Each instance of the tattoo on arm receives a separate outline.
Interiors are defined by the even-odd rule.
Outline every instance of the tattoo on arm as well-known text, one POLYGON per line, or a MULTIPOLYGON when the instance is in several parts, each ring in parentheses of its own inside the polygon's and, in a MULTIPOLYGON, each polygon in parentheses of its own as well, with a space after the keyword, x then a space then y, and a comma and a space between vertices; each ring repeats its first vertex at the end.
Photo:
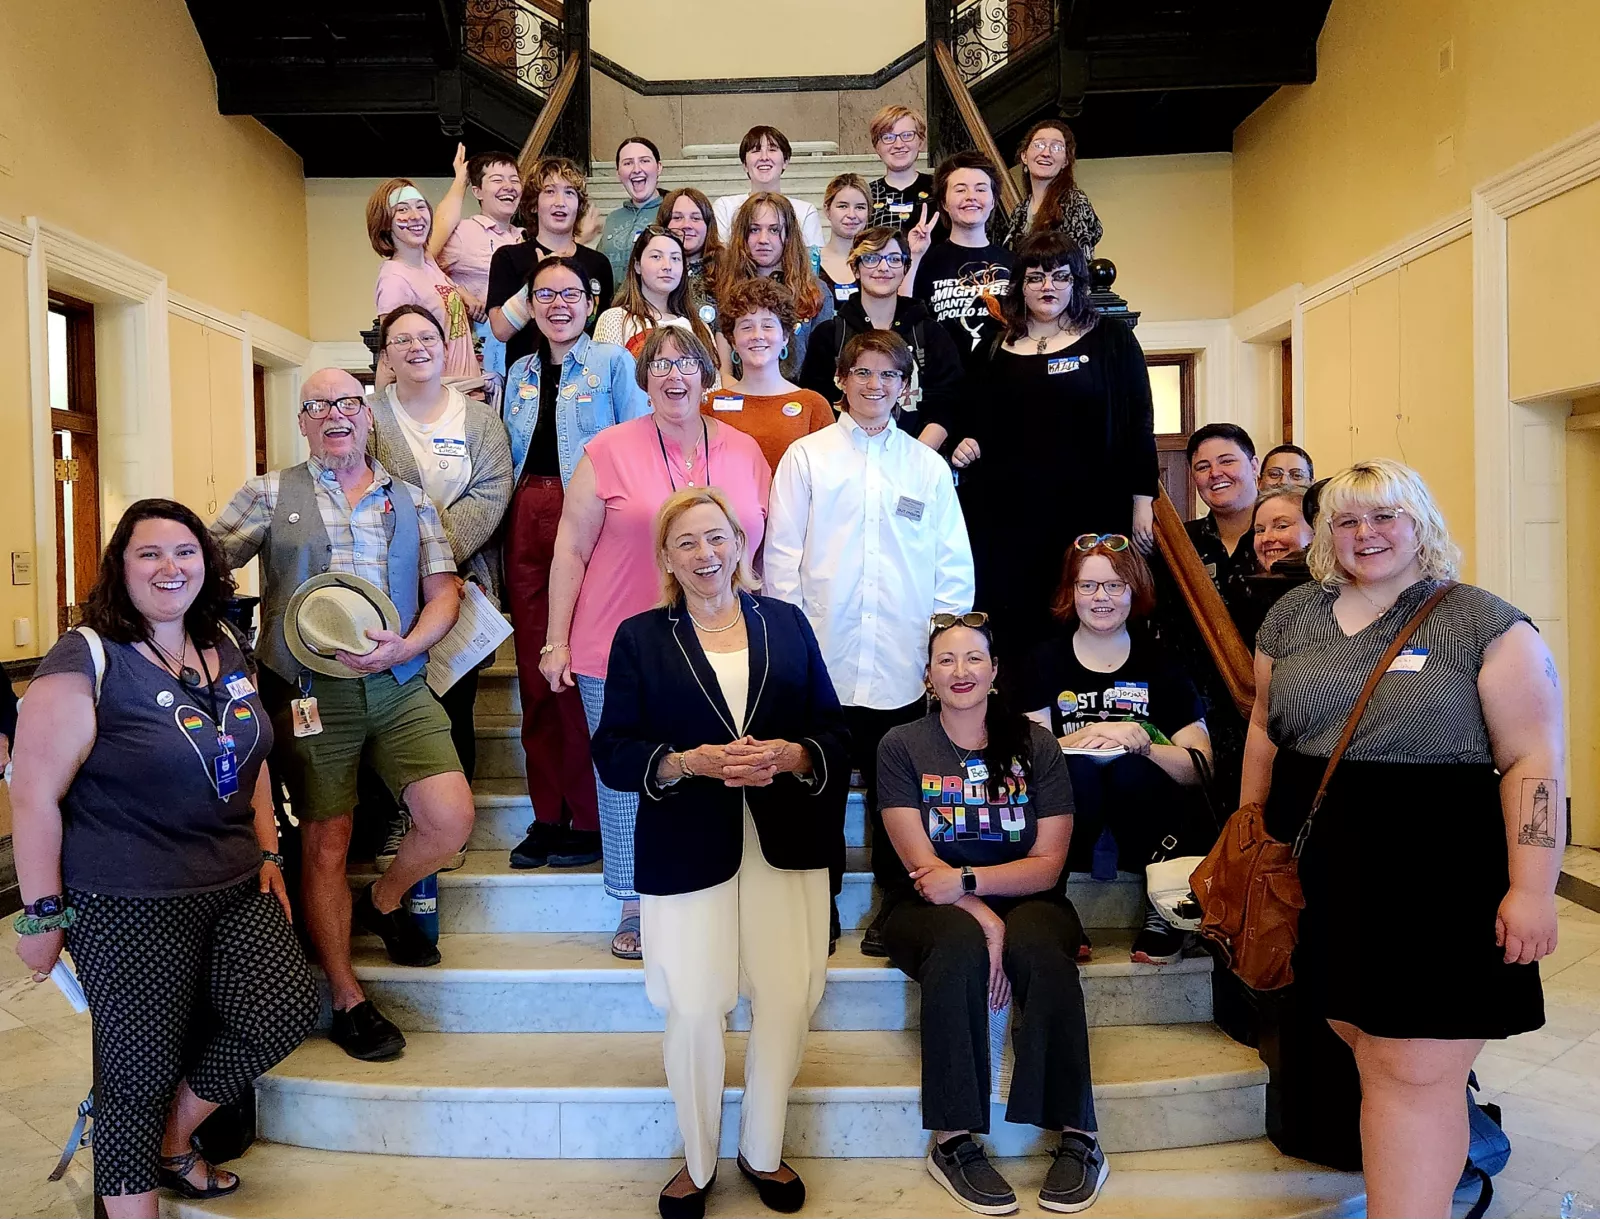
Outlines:
POLYGON ((1559 690, 1559 683, 1557 671, 1552 658, 1546 657, 1544 663, 1545 672, 1553 687, 1559 690))
POLYGON ((1554 835, 1555 823, 1555 810, 1551 807, 1557 791, 1555 780, 1540 778, 1522 779, 1519 806, 1519 826, 1517 840, 1519 845, 1552 848, 1558 846, 1554 835))

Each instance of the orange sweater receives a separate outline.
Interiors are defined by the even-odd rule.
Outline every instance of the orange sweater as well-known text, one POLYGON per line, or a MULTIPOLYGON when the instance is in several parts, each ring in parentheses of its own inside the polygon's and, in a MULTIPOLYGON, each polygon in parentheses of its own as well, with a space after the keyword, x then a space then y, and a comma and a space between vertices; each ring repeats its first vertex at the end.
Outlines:
POLYGON ((702 412, 752 436, 758 443, 770 466, 775 470, 780 459, 791 443, 802 436, 819 431, 835 422, 835 413, 831 405, 819 394, 811 390, 797 388, 786 394, 742 397, 732 390, 720 389, 707 394, 702 403, 702 412))

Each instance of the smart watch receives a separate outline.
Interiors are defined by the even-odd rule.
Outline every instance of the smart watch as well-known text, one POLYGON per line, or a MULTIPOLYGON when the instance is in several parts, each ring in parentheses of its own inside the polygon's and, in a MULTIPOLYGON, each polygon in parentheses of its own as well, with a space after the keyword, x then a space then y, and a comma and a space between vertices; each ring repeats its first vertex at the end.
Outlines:
POLYGON ((961 870, 961 880, 963 892, 967 894, 977 894, 977 877, 972 867, 964 865, 961 870))

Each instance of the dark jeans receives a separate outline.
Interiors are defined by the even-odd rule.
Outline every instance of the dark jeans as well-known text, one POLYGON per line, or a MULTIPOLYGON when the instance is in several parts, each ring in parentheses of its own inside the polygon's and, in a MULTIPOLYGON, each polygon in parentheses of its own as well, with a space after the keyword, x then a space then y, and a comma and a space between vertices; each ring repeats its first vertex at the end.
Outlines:
MULTIPOLYGON (((902 707, 884 710, 853 706, 842 707, 851 738, 850 761, 862 774, 866 792, 872 870, 876 882, 886 899, 896 897, 908 887, 907 874, 883 825, 877 786, 877 754, 882 738, 894 727, 921 719, 926 712, 926 701, 921 698, 902 707)), ((833 894, 839 893, 842 875, 830 875, 833 894)))
MULTIPOLYGON (((1072 904, 1053 896, 984 899, 1006 924, 1002 963, 1012 988, 1011 1032, 1016 1060, 1006 1114, 1007 1121, 1056 1130, 1068 1127, 1093 1132, 1097 1127, 1093 1101, 1086 1012, 1075 957, 1084 933, 1072 904)), ((927 1130, 988 1132, 990 1121, 991 1072, 989 1047, 988 950, 982 930, 974 917, 955 905, 933 905, 912 894, 896 904, 883 931, 891 962, 921 985, 922 1123, 927 1130)))
POLYGON ((1204 854, 1215 842, 1215 828, 1210 826, 1199 789, 1181 785, 1147 757, 1124 755, 1106 763, 1081 756, 1066 757, 1072 783, 1074 806, 1074 823, 1063 884, 1069 872, 1090 871, 1094 847, 1104 828, 1109 827, 1117 842, 1120 870, 1141 875, 1161 842, 1169 834, 1178 840, 1168 855, 1204 854))

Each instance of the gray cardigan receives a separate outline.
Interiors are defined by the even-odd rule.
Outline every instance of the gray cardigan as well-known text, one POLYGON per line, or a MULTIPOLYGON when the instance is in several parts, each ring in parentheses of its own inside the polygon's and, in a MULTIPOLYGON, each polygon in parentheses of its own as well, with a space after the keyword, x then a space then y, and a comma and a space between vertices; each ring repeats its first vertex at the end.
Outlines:
MULTIPOLYGON (((437 505, 443 526, 462 575, 476 580, 493 601, 499 604, 500 555, 497 535, 513 493, 514 469, 507 432, 497 412, 475 399, 466 398, 466 442, 473 475, 467 490, 451 505, 437 505)), ((369 397, 374 423, 368 442, 369 450, 392 475, 421 489, 421 476, 413 454, 390 405, 387 390, 369 397)))

